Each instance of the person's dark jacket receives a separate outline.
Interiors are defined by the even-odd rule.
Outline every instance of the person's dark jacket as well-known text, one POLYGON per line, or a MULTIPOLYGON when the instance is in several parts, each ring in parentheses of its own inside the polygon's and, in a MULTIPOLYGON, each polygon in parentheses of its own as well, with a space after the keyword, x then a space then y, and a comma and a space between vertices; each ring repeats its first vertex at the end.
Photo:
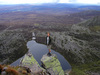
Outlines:
POLYGON ((46 38, 46 44, 48 45, 50 45, 51 43, 51 37, 49 35, 49 40, 48 44, 47 43, 47 39, 48 35, 46 38))

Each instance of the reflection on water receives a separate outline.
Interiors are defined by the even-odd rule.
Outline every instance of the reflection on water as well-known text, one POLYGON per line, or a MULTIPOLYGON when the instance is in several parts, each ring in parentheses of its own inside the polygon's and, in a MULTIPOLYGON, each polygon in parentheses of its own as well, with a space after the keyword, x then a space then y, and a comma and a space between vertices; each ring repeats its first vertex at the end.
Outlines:
MULTIPOLYGON (((44 54, 48 53, 48 49, 46 45, 41 44, 37 43, 33 40, 31 42, 30 40, 27 44, 27 48, 29 49, 29 52, 31 52, 36 60, 37 60, 40 65, 41 65, 41 59, 44 54)), ((51 50, 51 53, 56 54, 58 59, 59 59, 60 62, 63 69, 63 70, 67 70, 72 68, 71 67, 70 65, 62 55, 57 52, 56 52, 53 50, 51 50)), ((18 65, 20 61, 21 58, 19 59, 10 65, 18 65)))

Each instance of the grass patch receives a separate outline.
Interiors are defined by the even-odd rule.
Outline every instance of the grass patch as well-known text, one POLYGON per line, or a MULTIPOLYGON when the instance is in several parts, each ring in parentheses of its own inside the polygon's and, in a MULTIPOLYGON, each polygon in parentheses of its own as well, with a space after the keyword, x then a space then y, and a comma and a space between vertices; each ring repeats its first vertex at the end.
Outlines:
POLYGON ((87 74, 83 71, 77 68, 72 68, 72 70, 69 75, 89 75, 87 74))
POLYGON ((91 75, 91 72, 95 72, 96 73, 100 72, 100 59, 99 61, 91 62, 92 63, 78 65, 76 67, 75 63, 73 66, 72 64, 72 70, 69 75, 91 75), (88 74, 88 72, 89 72, 89 73, 88 74))
POLYGON ((100 26, 93 26, 89 28, 91 29, 89 30, 94 31, 100 31, 100 26))

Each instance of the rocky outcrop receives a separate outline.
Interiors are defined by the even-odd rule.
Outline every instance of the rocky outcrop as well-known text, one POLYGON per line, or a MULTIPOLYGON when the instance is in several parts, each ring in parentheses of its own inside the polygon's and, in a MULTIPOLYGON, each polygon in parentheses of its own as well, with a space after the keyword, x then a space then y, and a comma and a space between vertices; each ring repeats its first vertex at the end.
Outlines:
POLYGON ((57 56, 54 54, 53 54, 50 56, 49 57, 46 53, 45 56, 44 54, 41 60, 43 66, 46 70, 48 74, 53 75, 64 75, 64 72, 58 59, 57 60, 57 56))
POLYGON ((22 67, 26 67, 25 68, 30 70, 31 75, 39 75, 43 74, 41 75, 45 74, 45 70, 39 66, 38 62, 37 62, 31 53, 27 53, 27 55, 26 53, 24 57, 21 61, 21 62, 20 66, 22 67))
POLYGON ((57 60, 57 56, 54 54, 53 54, 50 56, 46 55, 48 54, 43 55, 42 60, 41 58, 42 66, 41 68, 38 63, 35 59, 31 53, 27 53, 27 55, 26 53, 23 59, 21 59, 20 66, 24 68, 26 68, 27 71, 32 75, 64 75, 64 72, 58 59, 57 60))

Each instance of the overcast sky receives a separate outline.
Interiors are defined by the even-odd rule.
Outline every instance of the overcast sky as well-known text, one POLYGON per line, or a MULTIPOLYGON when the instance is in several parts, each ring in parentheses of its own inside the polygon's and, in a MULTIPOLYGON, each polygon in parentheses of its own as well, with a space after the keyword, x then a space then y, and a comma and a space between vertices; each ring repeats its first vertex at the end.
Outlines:
POLYGON ((30 4, 43 3, 81 3, 92 4, 96 4, 100 3, 100 0, 0 0, 0 4, 30 4))

